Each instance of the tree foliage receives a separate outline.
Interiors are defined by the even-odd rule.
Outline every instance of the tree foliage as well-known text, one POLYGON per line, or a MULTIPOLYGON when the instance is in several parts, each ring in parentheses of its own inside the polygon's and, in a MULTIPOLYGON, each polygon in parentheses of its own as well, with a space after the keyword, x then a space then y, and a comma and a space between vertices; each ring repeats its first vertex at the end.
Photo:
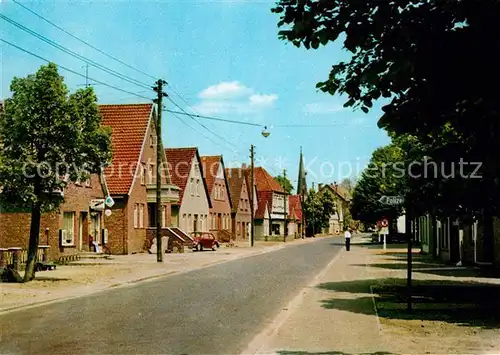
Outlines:
POLYGON ((500 88, 496 85, 486 85, 487 80, 496 84, 500 78, 500 42, 497 37, 500 32, 500 2, 496 0, 482 0, 480 7, 475 0, 411 0, 389 1, 367 0, 361 1, 325 0, 279 0, 272 11, 279 14, 280 38, 291 42, 298 47, 315 48, 343 38, 344 49, 351 53, 350 60, 334 64, 327 80, 317 84, 317 88, 329 94, 343 94, 347 96, 346 107, 359 107, 365 112, 369 111, 376 99, 387 98, 390 102, 383 107, 383 114, 378 123, 397 137, 409 138, 418 142, 418 147, 408 154, 409 159, 415 156, 448 165, 449 170, 458 165, 461 159, 467 162, 482 162, 481 179, 461 178, 412 179, 409 194, 418 195, 419 187, 424 187, 425 205, 436 206, 439 213, 455 213, 473 216, 489 208, 498 214, 500 210, 500 161, 496 158, 500 147, 500 88))
POLYGON ((310 189, 308 194, 304 202, 303 206, 303 210, 305 217, 307 225, 311 226, 314 234, 319 228, 327 227, 329 223, 330 216, 336 212, 335 198, 331 192, 327 191, 324 193, 317 193, 314 189, 310 189))
POLYGON ((396 218, 400 215, 402 211, 401 206, 390 206, 384 205, 378 201, 383 195, 390 196, 404 195, 407 184, 407 177, 405 173, 405 153, 398 145, 392 144, 375 150, 366 169, 362 173, 361 177, 356 185, 354 189, 351 207, 352 216, 364 223, 371 224, 375 223, 383 217, 391 219, 396 218))
POLYGON ((283 187, 287 194, 291 194, 294 188, 290 180, 286 177, 282 175, 279 175, 273 178, 283 187))
POLYGON ((31 220, 30 239, 25 281, 31 280, 34 276, 34 262, 38 245, 41 212, 56 209, 63 201, 62 195, 54 192, 63 190, 69 182, 83 181, 93 173, 99 173, 103 163, 111 160, 111 143, 109 130, 101 126, 101 118, 98 111, 97 100, 92 88, 81 89, 70 95, 62 77, 53 63, 40 68, 37 73, 23 78, 13 78, 10 88, 13 96, 5 100, 4 111, 0 117, 0 139, 3 144, 0 160, 0 183, 2 190, 0 197, 3 203, 31 209, 31 220))

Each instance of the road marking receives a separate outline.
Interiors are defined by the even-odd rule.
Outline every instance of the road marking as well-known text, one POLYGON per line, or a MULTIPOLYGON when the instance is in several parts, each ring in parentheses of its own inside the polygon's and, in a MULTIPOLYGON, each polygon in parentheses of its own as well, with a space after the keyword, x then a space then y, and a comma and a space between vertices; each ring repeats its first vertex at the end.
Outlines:
POLYGON ((245 351, 241 353, 242 355, 257 354, 265 354, 261 352, 277 334, 279 330, 286 321, 299 306, 302 302, 305 294, 307 294, 309 288, 313 288, 322 277, 329 271, 332 266, 343 253, 346 247, 342 247, 333 258, 313 279, 310 283, 299 292, 283 309, 266 328, 262 331, 250 342, 245 351))
MULTIPOLYGON (((299 246, 303 244, 290 244, 283 243, 276 246, 271 246, 261 250, 256 250, 247 254, 239 255, 235 255, 225 260, 219 260, 209 264, 204 265, 200 267, 193 267, 183 270, 169 270, 162 274, 149 276, 108 285, 93 285, 89 288, 82 289, 78 295, 62 296, 42 301, 32 303, 25 305, 14 306, 6 309, 0 309, 0 316, 1 316, 11 313, 62 302, 80 298, 111 290, 122 288, 135 286, 140 283, 151 282, 161 279, 183 274, 199 270, 229 262, 239 259, 243 259, 255 256, 261 255, 280 250, 288 247, 299 246)), ((318 238, 320 239, 311 240, 304 243, 307 244, 322 240, 325 238, 318 238)))
POLYGON ((372 299, 373 307, 375 312, 377 324, 378 331, 380 337, 382 330, 377 308, 376 305, 375 297, 373 292, 373 288, 371 284, 370 286, 370 290, 372 299))

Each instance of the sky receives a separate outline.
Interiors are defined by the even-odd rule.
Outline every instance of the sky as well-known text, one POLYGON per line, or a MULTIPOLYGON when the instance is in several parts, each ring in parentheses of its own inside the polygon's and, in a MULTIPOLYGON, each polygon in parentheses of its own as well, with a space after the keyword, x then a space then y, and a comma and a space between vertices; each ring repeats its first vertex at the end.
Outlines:
MULTIPOLYGON (((339 40, 315 51, 298 48, 278 38, 278 15, 271 13, 274 2, 253 0, 232 1, 228 0, 208 1, 194 0, 158 1, 21 1, 24 5, 79 38, 130 66, 126 66, 87 46, 9 0, 0 0, 0 13, 11 19, 82 56, 139 82, 142 86, 121 79, 90 65, 88 69, 89 82, 93 84, 100 103, 133 103, 148 102, 156 94, 143 86, 153 86, 155 78, 167 80, 166 92, 172 101, 164 100, 167 109, 255 124, 259 127, 222 122, 163 112, 162 123, 162 137, 166 147, 198 146, 201 155, 223 155, 226 167, 239 166, 243 163, 249 164, 249 148, 255 146, 256 166, 263 166, 274 176, 285 170, 296 188, 300 147, 303 152, 308 184, 331 183, 359 175, 374 149, 389 143, 387 133, 376 126, 381 113, 381 103, 376 103, 369 113, 342 107, 347 97, 333 96, 317 91, 315 84, 326 79, 333 64, 350 58, 339 40), (91 78, 132 93, 125 93, 95 82, 91 78), (266 138, 261 134, 265 126, 270 135, 266 138)), ((71 92, 86 84, 85 62, 55 48, 0 18, 0 38, 82 75, 60 70, 71 92)), ((10 97, 9 85, 12 79, 34 73, 45 62, 0 41, 1 73, 0 99, 10 97)))

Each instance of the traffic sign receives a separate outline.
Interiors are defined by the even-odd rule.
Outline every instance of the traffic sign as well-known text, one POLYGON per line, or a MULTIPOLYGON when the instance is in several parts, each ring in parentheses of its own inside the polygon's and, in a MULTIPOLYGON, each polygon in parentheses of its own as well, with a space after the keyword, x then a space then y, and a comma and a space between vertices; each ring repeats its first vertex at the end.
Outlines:
POLYGON ((383 204, 388 205, 395 206, 400 205, 404 203, 404 197, 402 196, 386 196, 384 195, 377 201, 383 204))
POLYGON ((388 224, 388 220, 384 218, 384 220, 383 218, 380 222, 381 227, 387 227, 389 223, 388 224))
POLYGON ((114 204, 114 201, 111 196, 107 196, 105 202, 107 207, 111 208, 114 204))

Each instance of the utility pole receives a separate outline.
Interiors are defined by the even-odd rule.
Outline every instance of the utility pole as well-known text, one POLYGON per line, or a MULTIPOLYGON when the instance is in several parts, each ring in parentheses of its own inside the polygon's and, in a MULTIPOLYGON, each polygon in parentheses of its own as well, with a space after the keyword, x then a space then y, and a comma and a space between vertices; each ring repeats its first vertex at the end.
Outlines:
POLYGON ((163 97, 169 96, 163 92, 163 84, 166 84, 165 80, 159 79, 153 88, 157 93, 157 99, 154 100, 157 105, 156 139, 156 148, 157 152, 156 161, 156 210, 156 233, 157 255, 157 262, 163 262, 163 250, 161 240, 161 215, 162 211, 161 196, 162 168, 161 170, 162 154, 163 154, 161 140, 161 120, 163 107, 162 102, 163 97))
POLYGON ((254 149, 254 145, 251 145, 250 151, 251 167, 250 176, 252 177, 250 178, 251 184, 250 188, 251 214, 251 229, 250 242, 250 246, 253 247, 254 245, 254 219, 255 217, 254 204, 254 153, 255 155, 254 149))
POLYGON ((285 183, 286 179, 286 169, 283 169, 283 181, 284 199, 284 242, 286 242, 287 232, 287 196, 289 195, 287 195, 285 183))
POLYGON ((85 80, 86 78, 85 87, 88 88, 88 70, 89 66, 87 62, 86 67, 86 73, 85 80))

